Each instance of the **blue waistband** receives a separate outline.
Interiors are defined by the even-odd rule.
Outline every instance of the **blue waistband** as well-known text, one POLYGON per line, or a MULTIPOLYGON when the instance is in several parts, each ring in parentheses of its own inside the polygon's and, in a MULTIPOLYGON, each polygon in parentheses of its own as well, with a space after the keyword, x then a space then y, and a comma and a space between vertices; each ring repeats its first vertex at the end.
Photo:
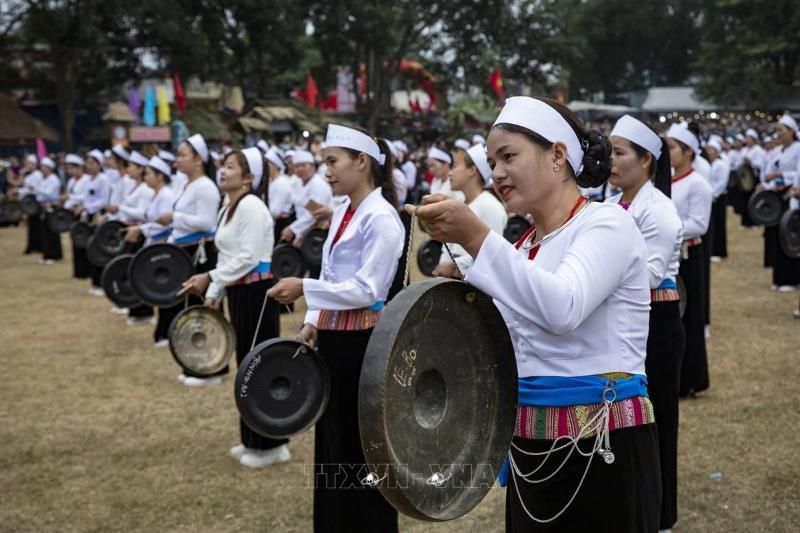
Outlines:
POLYGON ((603 392, 608 384, 612 384, 616 395, 614 400, 623 400, 638 396, 648 396, 646 375, 634 375, 630 377, 611 380, 601 376, 589 375, 587 376, 561 377, 552 376, 520 378, 518 383, 519 401, 519 406, 560 407, 601 403, 603 399, 603 392))
POLYGON ((175 244, 182 245, 193 244, 205 239, 210 239, 214 237, 215 233, 213 232, 208 232, 198 231, 200 232, 195 232, 180 238, 175 238, 175 244))
POLYGON ((167 229, 156 234, 151 237, 152 240, 158 240, 162 239, 167 238, 171 235, 172 231, 172 228, 167 228, 167 229))
MULTIPOLYGON (((519 396, 518 403, 520 407, 561 407, 601 403, 605 399, 613 401, 623 400, 639 396, 648 397, 647 380, 646 375, 633 375, 627 378, 611 379, 595 375, 569 377, 529 377, 519 379, 518 386, 519 396), (605 392, 613 388, 613 394, 605 392)), ((498 474, 498 482, 500 486, 506 487, 510 471, 510 466, 507 457, 498 474)))
POLYGON ((661 283, 657 288, 658 289, 677 289, 677 285, 674 279, 664 279, 661 283))
POLYGON ((250 271, 251 275, 253 273, 267 273, 271 272, 271 263, 269 262, 262 262, 264 261, 257 263, 259 264, 250 271))
POLYGON ((368 310, 372 311, 379 312, 383 310, 386 304, 382 301, 380 301, 367 308, 368 310))

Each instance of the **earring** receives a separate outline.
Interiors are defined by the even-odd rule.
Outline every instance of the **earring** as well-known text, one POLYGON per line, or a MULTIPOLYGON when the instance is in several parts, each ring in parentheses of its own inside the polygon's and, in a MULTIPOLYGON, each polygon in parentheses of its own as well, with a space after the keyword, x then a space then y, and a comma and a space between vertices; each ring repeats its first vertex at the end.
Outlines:
POLYGON ((561 167, 559 163, 555 163, 553 169, 555 172, 559 172, 561 167))

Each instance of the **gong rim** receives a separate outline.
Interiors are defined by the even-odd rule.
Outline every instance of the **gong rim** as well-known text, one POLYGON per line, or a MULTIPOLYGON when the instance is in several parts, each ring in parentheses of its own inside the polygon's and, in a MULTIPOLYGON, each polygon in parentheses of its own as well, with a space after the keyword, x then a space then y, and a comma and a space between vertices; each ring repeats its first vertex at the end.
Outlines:
POLYGON ((232 325, 220 311, 206 306, 199 305, 189 307, 181 311, 172 321, 168 330, 168 340, 171 355, 180 367, 202 377, 206 377, 216 374, 227 366, 236 349, 236 336, 232 325), (199 331, 205 327, 208 331, 199 331))
POLYGON ((361 372, 359 394, 359 429, 367 465, 404 465, 379 472, 378 488, 395 509, 414 518, 430 521, 442 521, 458 518, 473 509, 488 493, 509 449, 514 430, 517 408, 517 368, 512 342, 504 321, 490 297, 465 282, 438 278, 413 284, 400 292, 386 308, 370 338, 361 372), (426 465, 450 465, 454 488, 447 493, 443 487, 432 488, 426 484, 426 465), (447 374, 446 357, 434 345, 444 339, 464 364, 447 374), (470 330, 455 325, 447 326, 447 318, 468 316, 478 320, 468 324, 476 330, 476 337, 463 334, 470 330), (451 466, 486 465, 491 467, 488 473, 477 469, 459 469, 451 466), (484 336, 481 348, 465 349, 478 335, 484 336), (456 429, 453 424, 465 421, 458 415, 463 415, 470 422, 456 429), (413 359, 405 347, 417 346, 413 359), (448 303, 434 310, 433 301, 448 303), (461 338, 447 336, 448 332, 460 332, 461 338))
POLYGON ((90 264, 103 269, 113 257, 104 252, 101 247, 95 231, 88 239, 86 246, 86 257, 90 264))
POLYGON ((100 251, 107 256, 114 257, 124 252, 126 244, 121 235, 121 230, 125 229, 125 224, 118 221, 106 221, 95 229, 94 236, 100 251))
POLYGON ((46 216, 46 222, 50 230, 55 233, 64 233, 69 231, 72 225, 77 220, 73 212, 64 208, 57 208, 48 212, 46 216))
POLYGON ((323 248, 328 235, 328 231, 320 228, 314 228, 308 232, 302 240, 300 249, 303 259, 307 265, 316 267, 320 266, 322 262, 323 248))
POLYGON ((760 225, 768 227, 772 227, 780 223, 781 217, 783 213, 783 200, 780 194, 774 191, 765 190, 753 194, 748 201, 748 212, 753 221, 760 225))
POLYGON ((170 307, 179 303, 184 297, 178 293, 182 288, 182 284, 194 274, 194 266, 191 258, 185 250, 172 244, 164 243, 157 243, 143 248, 135 254, 129 265, 128 276, 132 289, 143 303, 156 307, 170 307))
POLYGON ((110 260, 103 269, 101 276, 101 286, 107 298, 118 307, 123 308, 127 308, 134 307, 142 302, 136 295, 130 285, 128 274, 128 269, 130 262, 133 258, 133 254, 122 254, 110 260))
POLYGON ((302 277, 305 272, 305 265, 303 259, 302 253, 290 243, 285 242, 275 246, 273 251, 271 267, 274 278, 278 280, 289 277, 302 277))
POLYGON ((740 167, 736 173, 736 184, 739 190, 746 193, 752 192, 755 188, 756 184, 756 180, 755 173, 752 167, 746 164, 745 164, 740 167))
POLYGON ((85 249, 87 246, 92 233, 92 228, 88 223, 79 221, 74 223, 70 226, 70 234, 76 248, 81 249, 85 249))
POLYGON ((429 239, 421 244, 417 252, 417 265, 421 273, 428 277, 432 277, 434 269, 438 266, 442 251, 443 246, 442 242, 431 239, 429 239))
POLYGON ((531 225, 526 218, 519 215, 514 215, 509 218, 503 233, 504 238, 509 242, 515 244, 530 227, 531 225))
POLYGON ((252 430, 267 438, 286 438, 306 431, 318 421, 326 409, 330 393, 330 377, 324 361, 318 352, 307 344, 293 339, 275 338, 260 343, 247 354, 239 366, 236 377, 234 390, 236 405, 241 417, 252 430))
POLYGON ((36 196, 33 194, 27 194, 22 197, 20 205, 23 214, 29 216, 34 216, 40 212, 40 206, 36 199, 36 196))
POLYGON ((781 219, 779 227, 779 238, 780 244, 785 254, 791 258, 800 258, 800 209, 793 209, 784 213, 781 219))

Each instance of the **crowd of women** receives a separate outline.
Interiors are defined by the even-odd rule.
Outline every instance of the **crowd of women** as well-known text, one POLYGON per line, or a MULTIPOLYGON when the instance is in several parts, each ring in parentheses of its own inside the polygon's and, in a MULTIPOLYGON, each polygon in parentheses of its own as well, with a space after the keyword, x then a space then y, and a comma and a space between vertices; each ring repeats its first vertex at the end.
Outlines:
MULTIPOLYGON (((254 147, 213 154, 202 135, 192 135, 172 152, 145 154, 120 147, 64 157, 69 180, 62 192, 52 159, 28 157, 21 193, 32 193, 43 206, 62 205, 86 221, 120 220, 127 225, 126 239, 137 248, 164 241, 182 247, 195 259, 196 273, 184 285, 192 299, 175 307, 115 309, 133 325, 152 324, 154 346, 165 346, 169 323, 187 303, 219 307, 225 299, 237 337, 236 356, 239 363, 255 341, 297 333, 280 331, 280 308, 303 297, 308 308, 299 336, 317 348, 331 375, 331 392, 326 411, 316 425, 314 448, 315 475, 313 512, 315 531, 397 531, 397 514, 376 489, 353 480, 334 486, 324 481, 331 467, 365 463, 358 428, 358 381, 367 343, 385 305, 404 285, 411 216, 418 217, 431 237, 449 244, 434 274, 465 280, 491 296, 505 319, 514 346, 519 376, 519 407, 507 474, 506 531, 647 531, 668 530, 677 522, 677 458, 679 398, 697 395, 710 387, 705 340, 709 334, 710 262, 726 257, 726 208, 730 203, 750 226, 740 193, 729 189, 730 173, 747 164, 759 171, 762 188, 787 190, 796 205, 800 192, 800 146, 797 122, 785 114, 769 133, 749 129, 730 139, 698 130, 695 124, 673 124, 663 135, 636 118, 624 115, 607 135, 588 130, 567 107, 545 98, 509 97, 487 136, 431 146, 420 169, 410 160, 406 143, 377 138, 359 129, 330 124, 320 151, 299 147, 287 151, 263 141, 254 147), (329 227, 320 269, 302 278, 273 279, 271 268, 272 251, 280 240, 298 245, 317 224, 329 227), (510 213, 527 216, 533 226, 514 244, 501 236, 510 213), (679 315, 679 278, 686 287, 686 312, 679 315), (408 201, 425 192, 418 207, 408 201), (533 484, 533 472, 546 479, 533 484), (591 462, 599 451, 606 460, 591 462)), ((289 441, 263 438, 240 421, 240 440, 229 453, 245 467, 262 467, 290 460, 289 441)), ((769 230, 765 237, 765 263, 772 267, 775 290, 794 291, 800 283, 800 262, 784 255, 769 230)), ((33 216, 28 221, 28 252, 42 250, 44 263, 62 259, 61 238, 33 216)), ((73 276, 91 279, 90 293, 101 295, 98 268, 88 263, 84 250, 72 244, 73 276)), ((178 378, 186 387, 222 384, 227 367, 211 378, 182 373, 178 378)))

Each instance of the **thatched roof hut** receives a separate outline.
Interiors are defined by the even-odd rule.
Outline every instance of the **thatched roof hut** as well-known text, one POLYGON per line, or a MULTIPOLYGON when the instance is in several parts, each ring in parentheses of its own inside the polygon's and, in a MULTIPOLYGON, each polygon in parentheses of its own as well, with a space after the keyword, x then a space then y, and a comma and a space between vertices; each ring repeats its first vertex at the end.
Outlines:
POLYGON ((15 145, 31 144, 35 139, 40 138, 47 142, 56 142, 60 139, 58 133, 24 111, 16 100, 6 95, 0 94, 0 144, 15 145))

